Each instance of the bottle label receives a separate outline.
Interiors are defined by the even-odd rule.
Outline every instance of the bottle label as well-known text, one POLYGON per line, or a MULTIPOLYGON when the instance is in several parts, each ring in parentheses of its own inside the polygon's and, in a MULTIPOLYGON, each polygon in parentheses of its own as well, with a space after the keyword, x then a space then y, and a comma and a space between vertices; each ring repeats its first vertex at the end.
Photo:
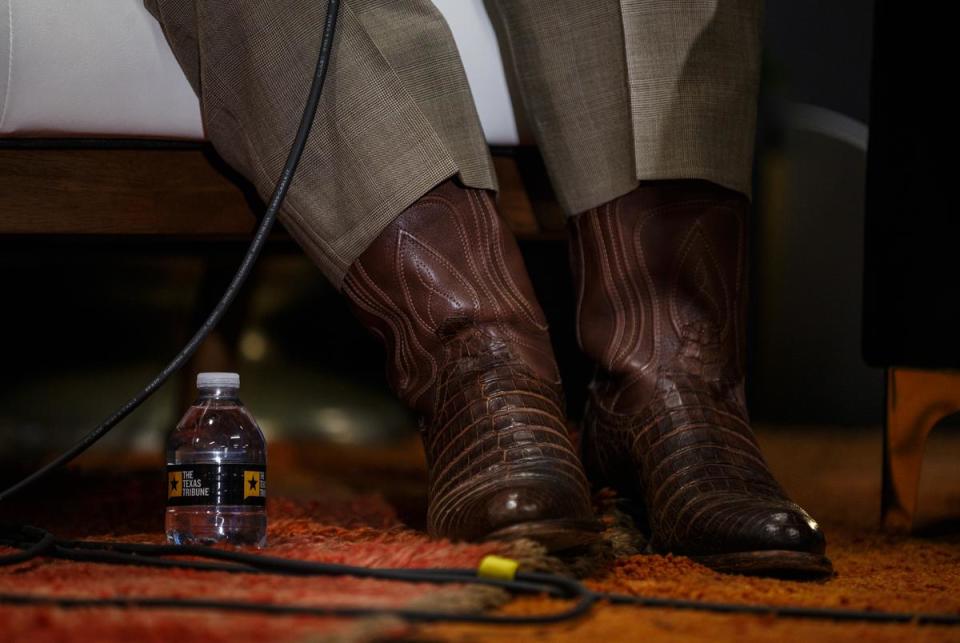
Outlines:
POLYGON ((167 465, 167 507, 199 505, 237 505, 266 506, 266 467, 262 465, 242 464, 212 464, 167 465))

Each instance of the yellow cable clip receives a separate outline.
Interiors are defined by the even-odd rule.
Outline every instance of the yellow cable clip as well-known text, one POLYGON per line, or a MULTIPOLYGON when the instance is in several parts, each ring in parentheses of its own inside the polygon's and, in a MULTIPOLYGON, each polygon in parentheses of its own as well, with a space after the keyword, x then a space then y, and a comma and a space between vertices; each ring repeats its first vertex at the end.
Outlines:
POLYGON ((504 557, 493 555, 487 555, 481 561, 478 567, 478 577, 483 578, 510 581, 514 580, 519 565, 517 561, 504 557))

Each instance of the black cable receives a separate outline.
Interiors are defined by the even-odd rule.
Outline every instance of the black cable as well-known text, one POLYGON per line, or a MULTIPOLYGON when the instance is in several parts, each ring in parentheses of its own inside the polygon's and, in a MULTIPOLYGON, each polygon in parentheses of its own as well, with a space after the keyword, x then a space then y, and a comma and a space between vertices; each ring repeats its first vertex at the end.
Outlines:
POLYGON ((56 469, 70 462, 89 448, 150 397, 165 381, 185 364, 220 321, 248 277, 275 222, 276 215, 286 196, 303 152, 315 117, 330 59, 340 0, 328 0, 328 4, 320 49, 309 95, 294 141, 262 220, 236 273, 213 310, 193 336, 165 368, 138 393, 115 411, 71 448, 30 475, 0 492, 0 502, 47 476, 56 469))
POLYGON ((561 577, 549 576, 533 581, 514 580, 510 581, 478 577, 475 569, 449 568, 373 568, 284 558, 192 545, 161 545, 134 543, 56 540, 50 533, 38 528, 18 526, 6 529, 0 528, 0 546, 26 548, 25 552, 0 557, 0 567, 23 562, 27 559, 42 556, 76 561, 151 567, 179 568, 204 571, 302 576, 328 576, 337 575, 405 582, 460 583, 468 582, 503 588, 516 593, 549 594, 560 597, 574 596, 580 590, 561 577), (219 561, 228 561, 227 564, 183 559, 185 557, 203 558, 219 561), (45 544, 41 549, 32 539, 39 539, 45 544), (561 585, 567 587, 567 593, 559 589, 561 585))
MULTIPOLYGON (((12 528, 26 538, 27 546, 21 551, 10 555, 0 556, 0 566, 18 564, 44 555, 56 546, 56 540, 52 533, 36 528, 28 526, 21 526, 12 528), (31 542, 31 536, 36 537, 35 542, 31 542)), ((6 543, 0 538, 0 544, 17 547, 21 542, 6 543)), ((0 529, 0 534, 5 529, 9 531, 9 527, 3 525, 0 529)))
POLYGON ((781 606, 771 606, 751 604, 721 603, 616 594, 603 594, 602 599, 612 604, 629 605, 644 607, 702 611, 731 614, 746 614, 805 619, 812 619, 851 622, 937 624, 955 626, 960 624, 960 614, 944 613, 921 613, 893 612, 815 607, 781 606))
POLYGON ((57 597, 17 594, 0 594, 0 603, 14 604, 53 605, 66 608, 99 607, 211 609, 280 615, 345 616, 393 615, 410 621, 427 622, 443 621, 485 624, 542 625, 576 618, 586 613, 598 602, 639 607, 702 611, 723 614, 761 615, 785 618, 828 620, 841 622, 906 623, 960 626, 960 614, 881 612, 862 610, 711 602, 594 592, 578 581, 551 574, 519 572, 513 581, 479 577, 474 569, 423 569, 373 568, 290 559, 200 546, 181 546, 110 542, 57 540, 53 535, 38 527, 0 527, 0 544, 25 550, 0 558, 0 566, 15 564, 39 556, 108 564, 184 568, 198 571, 307 576, 345 576, 416 583, 443 583, 480 584, 498 587, 516 594, 539 594, 576 601, 573 606, 555 613, 523 616, 497 615, 388 608, 301 606, 251 603, 240 601, 199 601, 188 599, 121 597, 101 599, 77 597, 57 597), (184 560, 184 556, 208 560, 184 560))
POLYGON ((333 616, 350 617, 391 615, 415 622, 454 622, 493 625, 542 625, 570 620, 585 615, 595 603, 604 601, 641 607, 696 610, 727 614, 742 614, 774 617, 888 624, 904 624, 956 626, 960 623, 960 616, 952 614, 896 613, 818 608, 784 607, 742 604, 730 604, 599 594, 587 594, 571 609, 551 614, 519 616, 454 613, 396 608, 333 607, 254 603, 242 601, 222 601, 187 599, 134 597, 91 598, 41 596, 0 593, 0 604, 55 606, 65 608, 164 608, 231 611, 277 615, 333 616))
POLYGON ((575 605, 567 610, 551 614, 523 616, 508 615, 494 616, 484 614, 454 613, 400 608, 384 608, 312 606, 255 603, 239 601, 161 598, 128 598, 124 597, 101 599, 43 596, 33 596, 0 593, 0 603, 19 605, 41 605, 71 608, 113 607, 122 608, 215 610, 282 615, 333 617, 393 616, 414 622, 458 622, 462 623, 512 625, 546 625, 578 618, 588 612, 596 600, 587 594, 575 605))
POLYGON ((7 593, 0 594, 0 603, 19 605, 53 605, 61 607, 123 607, 204 609, 321 616, 350 616, 391 615, 414 621, 433 621, 450 620, 460 622, 514 624, 546 624, 573 619, 587 612, 600 597, 577 581, 550 574, 519 574, 514 581, 479 577, 474 569, 445 569, 373 568, 298 560, 197 546, 178 546, 129 543, 56 540, 51 533, 35 527, 14 526, 0 529, 0 545, 22 548, 23 552, 0 557, 0 566, 15 564, 40 556, 84 562, 241 573, 311 576, 344 576, 415 583, 476 584, 502 588, 513 593, 544 594, 577 601, 570 608, 549 614, 526 616, 493 616, 480 613, 457 613, 399 608, 335 607, 311 607, 226 601, 211 601, 186 599, 122 597, 99 599, 76 597, 57 597, 7 593), (227 561, 227 564, 181 559, 188 556, 227 561))

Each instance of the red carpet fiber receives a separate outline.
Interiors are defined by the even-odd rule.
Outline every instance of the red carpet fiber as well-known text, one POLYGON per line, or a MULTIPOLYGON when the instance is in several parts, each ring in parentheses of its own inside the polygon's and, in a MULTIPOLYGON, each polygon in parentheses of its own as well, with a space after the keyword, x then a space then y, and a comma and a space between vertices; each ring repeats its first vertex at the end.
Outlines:
MULTIPOLYGON (((270 499, 270 553, 282 556, 382 566, 475 566, 482 556, 497 549, 521 559, 524 567, 577 573, 595 588, 635 594, 774 605, 824 606, 878 610, 960 612, 960 430, 935 431, 927 451, 920 496, 919 531, 912 537, 889 535, 877 529, 880 485, 880 430, 806 429, 761 431, 761 443, 773 469, 788 491, 823 524, 837 576, 816 583, 720 575, 680 557, 643 555, 636 534, 625 529, 608 529, 607 540, 584 557, 563 561, 545 558, 531 544, 470 546, 428 541, 416 527, 422 527, 425 489, 422 454, 415 442, 392 449, 352 449, 322 445, 271 446, 271 490, 294 500, 270 499)), ((549 626, 503 627, 451 625, 409 626, 391 620, 341 620, 225 614, 0 607, 0 641, 255 641, 380 640, 397 637, 417 641, 691 641, 850 641, 960 641, 960 628, 809 621, 600 605, 583 619, 549 626)), ((319 604, 446 606, 470 608, 499 605, 505 597, 483 590, 338 579, 274 578, 178 571, 161 571, 43 560, 0 570, 0 590, 76 596, 180 596, 319 604)), ((0 520, 28 519, 63 536, 161 542, 163 491, 162 476, 101 476, 65 477, 31 493, 16 506, 4 506, 0 520)), ((559 610, 558 600, 526 596, 495 608, 503 613, 527 614, 559 610)), ((116 461, 86 458, 88 471, 116 470, 116 461)))
MULTIPOLYGON (((222 599, 307 605, 404 606, 458 609, 474 609, 504 601, 500 591, 474 587, 447 587, 345 578, 300 578, 130 567, 44 559, 0 569, 0 592, 80 597, 115 597, 120 596, 222 599)), ((0 607, 0 640, 45 641, 185 641, 227 642, 320 639, 352 640, 405 634, 409 628, 391 619, 345 620, 217 613, 105 609, 64 610, 47 607, 0 607)), ((392 507, 376 494, 348 494, 335 490, 317 500, 299 502, 283 499, 270 499, 269 554, 276 556, 357 565, 392 567, 474 567, 487 553, 511 553, 506 545, 461 545, 429 541, 424 534, 401 526, 392 507)), ((69 484, 69 491, 53 501, 50 488, 43 496, 52 499, 40 507, 21 507, 13 514, 56 532, 57 536, 162 543, 162 498, 156 498, 154 474, 144 476, 99 478, 61 477, 59 484, 69 484)))

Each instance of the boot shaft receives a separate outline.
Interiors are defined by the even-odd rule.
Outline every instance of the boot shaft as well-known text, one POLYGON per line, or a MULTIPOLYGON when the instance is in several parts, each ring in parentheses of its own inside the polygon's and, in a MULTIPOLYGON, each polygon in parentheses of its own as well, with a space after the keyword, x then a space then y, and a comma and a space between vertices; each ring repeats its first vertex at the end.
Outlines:
POLYGON ((678 371, 723 386, 742 386, 744 371, 746 292, 746 215, 749 204, 744 196, 703 181, 669 181, 645 185, 624 196, 575 217, 570 226, 571 263, 577 290, 577 333, 581 349, 599 365, 594 388, 612 411, 629 412, 642 408, 652 396, 660 372, 678 371))
POLYGON ((538 377, 559 387, 559 376, 549 339, 545 317, 535 297, 521 255, 512 234, 498 216, 489 192, 458 187, 452 180, 441 184, 396 218, 350 268, 344 282, 344 292, 361 322, 384 342, 387 352, 387 372, 389 384, 403 401, 422 414, 434 413, 436 384, 445 363, 462 363, 464 350, 479 345, 493 346, 500 352, 525 363, 538 377), (475 335, 483 341, 471 341, 475 335))

